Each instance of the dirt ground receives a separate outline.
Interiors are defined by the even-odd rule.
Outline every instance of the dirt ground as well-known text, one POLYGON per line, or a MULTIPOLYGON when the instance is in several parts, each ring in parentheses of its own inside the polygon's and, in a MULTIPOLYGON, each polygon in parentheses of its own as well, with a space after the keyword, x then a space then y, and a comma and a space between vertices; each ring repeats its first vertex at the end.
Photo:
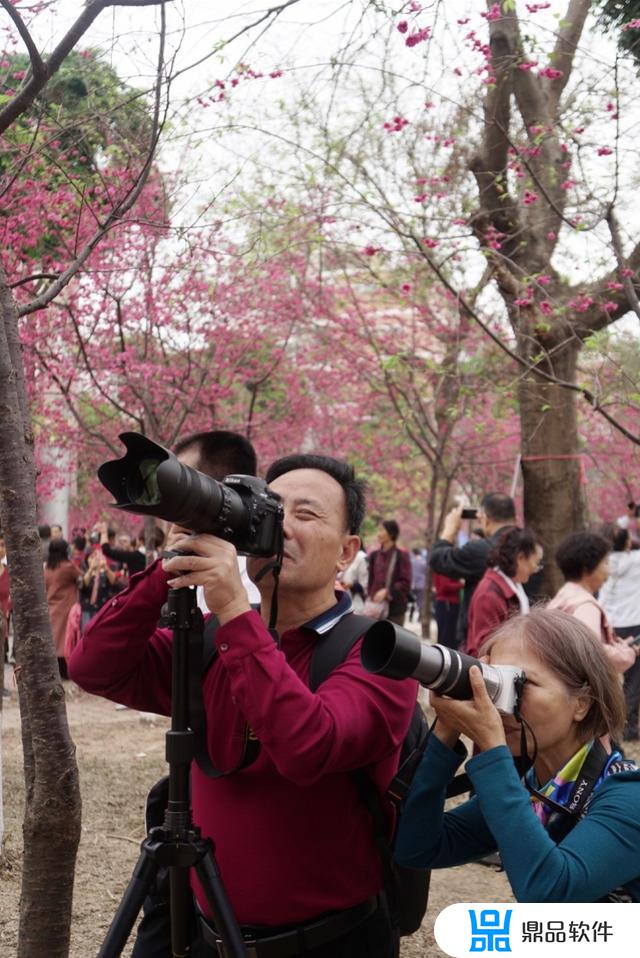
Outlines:
MULTIPOLYGON (((87 958, 96 955, 138 856, 140 842, 144 836, 143 807, 148 788, 164 771, 164 733, 169 723, 161 717, 145 720, 135 711, 117 710, 113 704, 80 691, 74 684, 65 682, 71 733, 77 747, 83 803, 83 827, 77 867, 70 958, 87 958)), ((4 783, 5 843, 0 865, 0 955, 5 958, 16 955, 18 902, 20 893, 23 798, 22 761, 17 695, 16 691, 4 702, 2 746, 4 783)), ((449 904, 462 901, 512 901, 506 877, 489 866, 470 865, 433 873, 429 908, 421 931, 403 941, 402 958, 433 958, 444 954, 434 943, 432 929, 437 914, 449 904)), ((5 683, 11 687, 12 677, 7 668, 5 683)))

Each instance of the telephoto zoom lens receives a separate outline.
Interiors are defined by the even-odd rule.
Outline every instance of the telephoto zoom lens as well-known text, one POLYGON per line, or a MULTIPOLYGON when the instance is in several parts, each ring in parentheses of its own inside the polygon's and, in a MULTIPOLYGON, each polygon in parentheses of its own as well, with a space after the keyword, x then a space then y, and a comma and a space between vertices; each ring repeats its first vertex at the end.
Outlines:
POLYGON ((361 651, 361 660, 364 667, 370 673, 396 679, 414 678, 424 686, 437 692, 458 699, 468 699, 473 697, 468 670, 474 665, 480 667, 489 696, 500 711, 511 714, 517 705, 519 690, 518 680, 523 678, 523 671, 513 666, 494 666, 479 662, 476 658, 438 644, 432 645, 421 640, 411 632, 386 620, 373 623, 364 636, 361 651))

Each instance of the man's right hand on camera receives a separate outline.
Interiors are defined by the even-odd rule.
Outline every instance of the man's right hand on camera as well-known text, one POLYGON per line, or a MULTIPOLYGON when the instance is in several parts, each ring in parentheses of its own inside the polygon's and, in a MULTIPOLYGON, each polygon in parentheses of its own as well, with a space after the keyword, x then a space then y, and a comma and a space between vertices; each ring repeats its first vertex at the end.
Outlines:
POLYGON ((183 549, 190 553, 163 560, 163 569, 172 575, 167 584, 172 588, 202 586, 207 605, 211 612, 215 613, 222 626, 235 617, 251 610, 246 591, 240 577, 236 549, 231 543, 209 534, 202 534, 194 536, 183 536, 172 542, 172 548, 179 551, 183 549))

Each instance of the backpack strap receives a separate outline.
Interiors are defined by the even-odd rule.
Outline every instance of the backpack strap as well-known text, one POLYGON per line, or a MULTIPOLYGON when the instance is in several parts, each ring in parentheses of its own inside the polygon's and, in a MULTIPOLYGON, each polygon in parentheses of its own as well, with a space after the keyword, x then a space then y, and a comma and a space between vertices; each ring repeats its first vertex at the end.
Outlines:
POLYGON ((232 768, 224 771, 217 768, 211 760, 208 749, 206 729, 206 714, 202 691, 203 679, 217 657, 217 648, 215 644, 215 636, 219 623, 217 617, 213 615, 204 623, 201 643, 199 634, 195 629, 189 635, 189 654, 188 699, 189 723, 194 736, 194 758, 202 772, 209 778, 218 778, 239 771, 256 761, 260 750, 260 744, 250 727, 246 723, 243 734, 243 747, 241 756, 237 764, 232 768))
MULTIPOLYGON (((388 822, 380 794, 373 780, 364 768, 349 771, 349 776, 361 801, 371 817, 374 842, 381 863, 384 887, 392 923, 403 934, 411 934, 417 930, 426 911, 429 892, 430 871, 422 869, 404 869, 395 862, 388 822)), ((309 687, 314 691, 347 657, 356 642, 372 624, 372 620, 366 616, 347 614, 316 643, 310 669, 309 687)), ((430 733, 420 706, 417 702, 405 740, 412 744, 407 754, 402 756, 400 766, 386 792, 387 797, 398 813, 424 751, 430 733)))
POLYGON ((317 639, 312 656, 310 667, 308 685, 311 691, 315 692, 320 684, 327 679, 334 670, 345 661, 356 642, 373 624, 373 620, 367 616, 350 613, 343 616, 332 628, 317 639))

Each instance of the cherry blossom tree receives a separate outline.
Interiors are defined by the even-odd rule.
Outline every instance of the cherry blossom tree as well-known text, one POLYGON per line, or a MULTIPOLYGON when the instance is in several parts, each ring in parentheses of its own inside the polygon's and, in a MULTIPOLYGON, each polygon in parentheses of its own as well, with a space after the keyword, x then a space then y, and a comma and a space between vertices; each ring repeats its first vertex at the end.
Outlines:
POLYGON ((24 4, 1 0, 6 48, 2 66, 12 74, 4 84, 0 112, 0 146, 2 154, 3 254, 0 264, 0 517, 7 544, 16 637, 16 653, 26 788, 23 873, 18 952, 19 958, 68 955, 74 863, 80 834, 80 797, 73 743, 70 738, 51 634, 42 570, 42 554, 36 526, 35 469, 32 429, 17 318, 49 304, 83 265, 101 238, 128 214, 147 182, 160 126, 162 109, 163 44, 161 31, 155 104, 151 109, 144 150, 134 157, 106 159, 90 195, 85 176, 75 170, 81 154, 68 125, 63 129, 36 105, 40 96, 97 16, 110 6, 156 6, 163 20, 163 4, 149 0, 91 0, 47 56, 41 53, 31 31, 33 21, 50 3, 24 4), (28 68, 16 71, 14 52, 19 43, 28 51, 28 68), (42 176, 56 150, 61 161, 70 161, 64 173, 56 165, 47 179, 42 176), (18 254, 32 253, 32 272, 20 268, 18 254), (53 908, 50 888, 58 889, 53 908))
MULTIPOLYGON (((637 278, 640 253, 626 210, 635 204, 634 69, 595 30, 591 0, 569 0, 561 13, 550 3, 495 2, 468 4, 468 14, 442 2, 426 6, 413 0, 389 21, 388 11, 366 11, 354 39, 349 40, 296 102, 280 105, 290 125, 283 134, 282 114, 270 126, 262 117, 259 130, 275 150, 296 151, 302 162, 287 176, 280 167, 270 185, 276 195, 313 197, 324 213, 326 242, 351 253, 363 249, 394 263, 404 256, 450 291, 461 310, 501 351, 520 419, 524 517, 551 553, 561 538, 587 523, 578 406, 594 411, 634 444, 640 441, 626 414, 605 399, 592 363, 581 362, 583 343, 627 314, 639 316, 637 278)), ((551 562, 545 570, 547 592, 556 590, 559 574, 551 562)))
MULTIPOLYGON (((2 498, 0 508, 12 572, 27 798, 20 955, 61 954, 67 950, 72 867, 79 833, 79 800, 73 751, 64 717, 62 691, 57 680, 42 580, 40 548, 35 525, 33 431, 27 399, 36 398, 43 375, 24 377, 22 346, 30 362, 41 346, 65 390, 63 355, 65 330, 52 322, 55 309, 81 328, 87 317, 70 291, 61 308, 51 305, 90 264, 101 240, 135 225, 139 201, 145 200, 146 227, 158 230, 166 224, 166 198, 153 161, 167 108, 171 78, 165 57, 165 21, 169 4, 160 0, 89 0, 75 20, 67 21, 60 9, 60 40, 47 52, 41 51, 32 29, 39 14, 59 14, 55 1, 24 3, 2 0, 4 51, 1 59, 0 152, 3 246, 0 282, 2 333, 0 340, 0 377, 2 498), (159 29, 155 75, 146 90, 124 89, 95 49, 75 50, 99 14, 109 8, 154 7, 159 29), (47 889, 54 883, 64 891, 50 916, 33 912, 48 900, 47 889), (22 319, 22 344, 17 323, 22 319), (37 340, 45 332, 49 342, 37 340)), ((288 0, 234 29, 235 37, 254 26, 264 29, 297 0, 288 0)), ((253 384, 256 397, 268 382, 264 373, 253 384)), ((146 334, 143 329, 128 344, 134 353, 146 334)), ((128 399, 137 386, 131 381, 128 399)))

